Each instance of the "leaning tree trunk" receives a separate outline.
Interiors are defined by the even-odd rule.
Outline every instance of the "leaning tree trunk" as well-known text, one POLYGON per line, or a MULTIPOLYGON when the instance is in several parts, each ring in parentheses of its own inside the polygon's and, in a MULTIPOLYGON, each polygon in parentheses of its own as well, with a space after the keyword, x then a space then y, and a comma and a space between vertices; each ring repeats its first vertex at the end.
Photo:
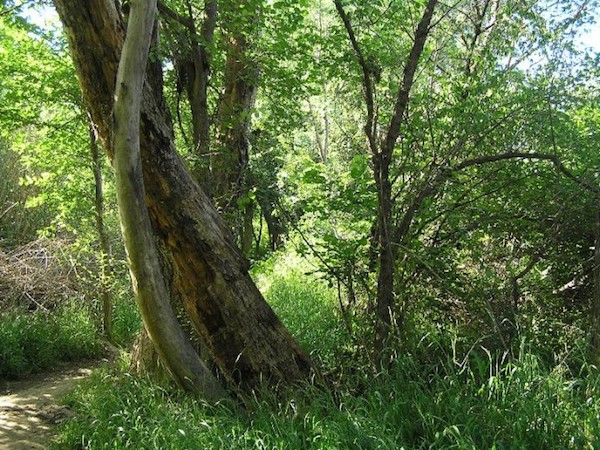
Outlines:
MULTIPOLYGON (((194 180, 174 147, 171 121, 160 90, 159 73, 148 71, 141 105, 140 146, 147 205, 154 233, 172 254, 173 276, 169 286, 181 302, 191 323, 227 381, 249 392, 263 383, 273 385, 306 379, 311 372, 311 363, 258 291, 247 271, 247 263, 234 244, 232 236, 209 199, 194 180)), ((109 156, 114 156, 111 140, 114 131, 112 117, 115 81, 124 33, 122 16, 112 0, 54 0, 68 38, 84 98, 109 156)))
POLYGON ((179 385, 189 391, 201 393, 206 399, 216 401, 225 397, 223 389, 202 361, 184 332, 170 304, 168 289, 162 272, 145 201, 145 190, 140 152, 140 108, 149 50, 155 19, 156 0, 132 0, 125 41, 123 45, 117 76, 113 117, 113 134, 115 183, 124 240, 134 289, 145 328, 154 343, 158 353, 172 376, 179 385))

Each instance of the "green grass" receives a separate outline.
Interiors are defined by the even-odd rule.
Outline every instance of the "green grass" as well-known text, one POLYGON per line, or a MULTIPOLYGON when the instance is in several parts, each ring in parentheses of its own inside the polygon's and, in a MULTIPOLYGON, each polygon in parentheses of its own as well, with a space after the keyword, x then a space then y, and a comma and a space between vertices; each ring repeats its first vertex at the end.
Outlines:
POLYGON ((600 444, 600 403, 598 399, 599 376, 577 378, 558 367, 551 370, 541 367, 534 356, 525 354, 520 358, 499 368, 494 358, 475 360, 463 367, 450 364, 425 368, 408 355, 404 357, 387 373, 369 377, 369 383, 359 386, 352 383, 334 392, 308 386, 300 393, 286 401, 277 401, 267 395, 250 403, 247 416, 243 417, 223 406, 211 407, 184 395, 127 375, 118 370, 97 372, 70 397, 69 402, 77 411, 77 417, 64 426, 57 448, 213 449, 245 448, 286 449, 473 448, 598 448, 600 444))
POLYGON ((35 372, 46 370, 63 362, 93 358, 98 356, 103 351, 97 336, 97 328, 88 309, 74 302, 67 302, 51 313, 40 311, 29 311, 13 310, 0 314, 0 377, 14 378, 35 372))
POLYGON ((113 323, 112 338, 114 344, 123 348, 127 348, 131 344, 141 328, 142 324, 138 308, 136 303, 129 295, 129 289, 123 294, 116 296, 114 300, 113 311, 113 323))
POLYGON ((283 401, 265 393, 248 402, 246 415, 232 411, 225 406, 210 406, 176 391, 127 375, 125 363, 119 368, 97 372, 69 397, 68 402, 76 412, 76 416, 63 425, 56 448, 65 449, 385 449, 416 448, 501 449, 540 448, 600 448, 600 375, 585 365, 576 373, 562 362, 551 364, 522 347, 513 359, 489 353, 477 346, 459 357, 448 336, 441 340, 428 335, 401 355, 388 371, 375 374, 369 366, 346 359, 347 336, 335 312, 335 295, 319 280, 307 281, 302 264, 289 259, 261 269, 264 275, 258 277, 259 284, 278 313, 303 346, 327 369, 343 368, 333 390, 309 385, 283 401))
MULTIPOLYGON (((41 372, 66 362, 97 358, 101 356, 104 351, 98 323, 91 305, 70 300, 51 312, 39 310, 33 311, 14 309, 0 314, 0 378, 18 378, 31 373, 41 372)), ((113 312, 113 338, 115 344, 125 348, 129 344, 140 329, 140 320, 136 305, 131 299, 116 299, 113 312)))
POLYGON ((255 277, 260 290, 274 310, 301 345, 319 365, 329 367, 336 363, 336 356, 340 350, 340 341, 349 341, 348 334, 338 317, 337 312, 338 306, 337 293, 328 287, 325 281, 304 274, 312 269, 304 260, 295 254, 286 254, 285 256, 271 260, 256 270, 255 277))

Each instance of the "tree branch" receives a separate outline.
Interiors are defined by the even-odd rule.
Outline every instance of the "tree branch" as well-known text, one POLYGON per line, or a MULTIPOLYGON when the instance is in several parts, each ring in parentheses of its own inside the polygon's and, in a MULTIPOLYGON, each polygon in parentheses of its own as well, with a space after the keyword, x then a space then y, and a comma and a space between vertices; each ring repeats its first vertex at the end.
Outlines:
POLYGON ((335 5, 339 15, 343 23, 355 53, 358 62, 362 70, 363 78, 363 85, 367 111, 367 118, 365 126, 365 131, 369 144, 370 149, 373 154, 377 153, 377 145, 375 137, 375 118, 374 95, 374 85, 371 73, 372 69, 366 60, 363 54, 352 25, 348 16, 343 8, 340 0, 334 0, 335 5))
POLYGON ((600 188, 580 178, 567 169, 557 156, 553 155, 535 152, 507 152, 499 154, 480 157, 465 160, 453 167, 444 169, 440 167, 437 174, 419 193, 412 202, 404 214, 400 223, 395 229, 393 236, 395 245, 399 245, 410 227, 415 215, 422 205, 425 199, 432 197, 444 183, 449 179, 452 174, 470 167, 507 160, 516 159, 530 159, 548 161, 552 163, 560 173, 587 191, 592 193, 600 197, 600 188))
POLYGON ((594 185, 580 178, 569 170, 564 165, 556 155, 547 154, 535 152, 507 152, 499 154, 475 158, 466 160, 456 165, 452 170, 459 171, 472 166, 512 159, 532 159, 549 161, 555 166, 557 170, 572 181, 588 191, 600 196, 600 187, 594 185))
POLYGON ((391 154, 400 133, 400 128, 403 117, 408 105, 410 91, 412 87, 416 70, 424 48, 425 43, 430 31, 430 24, 438 0, 429 0, 422 17, 417 27, 413 44, 404 71, 403 80, 399 90, 393 114, 382 150, 383 153, 391 154))
POLYGON ((24 0, 22 3, 8 7, 2 10, 0 10, 0 17, 9 15, 10 14, 15 11, 19 10, 28 4, 32 3, 35 1, 33 0, 24 0))
POLYGON ((189 29, 193 31, 194 27, 194 23, 191 17, 186 17, 178 13, 166 5, 161 1, 157 2, 158 11, 165 16, 179 23, 189 29))
MULTIPOLYGON (((204 48, 212 42, 214 33, 216 27, 217 13, 217 0, 208 0, 205 5, 204 11, 205 15, 205 18, 201 26, 200 35, 203 41, 202 44, 202 48, 204 48)), ((209 64, 209 60, 207 57, 207 64, 209 64)))

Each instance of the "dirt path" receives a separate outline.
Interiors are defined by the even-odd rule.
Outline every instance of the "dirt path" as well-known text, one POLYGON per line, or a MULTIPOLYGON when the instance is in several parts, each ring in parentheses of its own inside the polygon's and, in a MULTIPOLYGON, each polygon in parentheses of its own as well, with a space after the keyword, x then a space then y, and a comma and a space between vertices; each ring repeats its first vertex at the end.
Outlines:
POLYGON ((91 373, 92 369, 99 366, 102 362, 91 362, 67 367, 51 373, 35 375, 19 381, 0 381, 0 450, 31 449, 46 449, 51 442, 53 427, 60 421, 70 416, 71 412, 68 408, 61 406, 60 402, 65 395, 76 387, 77 383, 91 373))

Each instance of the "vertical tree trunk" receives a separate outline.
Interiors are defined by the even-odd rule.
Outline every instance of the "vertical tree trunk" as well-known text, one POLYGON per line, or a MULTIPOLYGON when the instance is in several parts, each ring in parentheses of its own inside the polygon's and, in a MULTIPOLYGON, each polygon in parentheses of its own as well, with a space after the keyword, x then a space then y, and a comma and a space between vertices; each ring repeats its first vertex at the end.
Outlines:
MULTIPOLYGON (((170 288, 182 303, 190 321, 226 380, 250 392, 261 384, 276 386, 307 378, 311 372, 311 363, 264 300, 247 272, 247 263, 236 248, 232 236, 206 194, 200 188, 173 147, 172 125, 156 80, 148 72, 142 100, 140 145, 143 173, 146 190, 145 199, 154 232, 172 255, 173 271, 170 288)), ((112 0, 54 0, 68 37, 84 98, 110 157, 115 153, 111 143, 114 88, 123 35, 123 26, 120 12, 112 0)))
POLYGON ((254 214, 254 203, 251 199, 244 208, 243 215, 243 219, 241 231, 241 250, 243 255, 248 255, 252 247, 253 240, 254 234, 253 224, 254 214))
POLYGON ((363 76, 363 86, 367 116, 364 128, 369 148, 372 154, 374 178, 377 189, 377 197, 378 205, 376 227, 379 269, 378 275, 375 326, 374 357, 376 364, 382 364, 384 356, 383 352, 392 326, 394 302, 394 279, 396 271, 395 265, 399 241, 398 236, 403 236, 412 220, 409 210, 405 216, 411 218, 400 223, 393 222, 392 186, 390 176, 390 168, 394 155, 394 149, 401 132, 401 127, 405 120, 405 113, 407 109, 416 71, 422 55, 427 38, 430 32, 430 25, 438 0, 428 0, 422 16, 417 26, 412 47, 405 63, 403 78, 398 90, 394 107, 384 138, 378 143, 378 128, 375 99, 375 89, 381 75, 375 66, 367 60, 353 27, 351 21, 340 0, 333 0, 337 11, 344 25, 363 76))
MULTIPOLYGON (((251 60, 248 54, 250 47, 249 37, 254 33, 256 17, 248 16, 246 33, 239 29, 239 24, 228 31, 227 42, 227 56, 225 70, 224 88, 219 105, 218 130, 218 146, 211 161, 214 189, 214 197, 217 205, 238 233, 241 242, 243 238, 243 221, 244 211, 239 210, 238 200, 248 194, 249 186, 247 170, 249 159, 249 134, 251 119, 251 113, 255 103, 258 86, 258 69, 255 62, 251 60)), ((247 1, 241 0, 242 4, 249 8, 247 1)))
POLYGON ((279 218, 273 214, 274 206, 271 201, 267 196, 262 196, 259 194, 257 198, 261 211, 266 223, 269 237, 269 247, 271 251, 275 251, 281 247, 283 243, 282 235, 286 234, 286 229, 279 218))
MULTIPOLYGON (((208 155, 210 135, 210 121, 208 111, 208 83, 210 72, 210 60, 208 48, 212 43, 217 13, 217 4, 216 0, 206 1, 204 11, 205 17, 199 37, 193 28, 192 31, 192 58, 194 66, 194 76, 189 97, 194 118, 194 142, 199 146, 201 150, 200 154, 206 157, 208 155), (197 42, 200 38, 201 42, 197 42)), ((189 17, 193 24, 193 18, 190 5, 188 1, 189 17)))
POLYGON ((198 32, 191 3, 186 0, 187 15, 181 15, 161 1, 158 2, 159 11, 169 22, 173 21, 177 27, 183 27, 188 43, 182 43, 179 37, 181 33, 177 30, 170 38, 186 50, 173 56, 178 75, 178 90, 185 90, 189 102, 191 115, 193 153, 198 157, 198 161, 194 168, 194 174, 205 190, 210 188, 210 176, 209 157, 211 144, 210 133, 211 124, 208 103, 208 90, 211 67, 211 56, 210 51, 216 26, 217 14, 217 0, 207 0, 204 5, 204 18, 199 32, 198 32))
POLYGON ((597 209, 595 235, 595 243, 593 263, 593 269, 594 291, 592 301, 591 314, 590 347, 590 361, 597 366, 600 367, 600 204, 596 204, 597 209))
POLYGON ((376 360, 381 364, 383 356, 382 352, 391 329, 394 303, 394 282, 397 251, 396 247, 400 242, 400 238, 408 229, 410 222, 406 225, 406 231, 402 230, 405 221, 398 224, 392 224, 392 189, 390 177, 390 166, 393 159, 395 146, 401 131, 401 126, 405 119, 415 75, 428 36, 430 32, 430 24, 438 0, 429 0, 416 29, 414 42, 406 61, 402 83, 398 92, 393 114, 387 129, 387 133, 379 151, 374 157, 375 180, 378 190, 378 214, 379 236, 379 266, 376 316, 375 341, 374 347, 376 360))
POLYGON ((110 259, 110 248, 106 231, 104 224, 104 205, 103 182, 101 162, 98 148, 96 135, 91 124, 89 130, 90 146, 95 184, 95 212, 96 226, 100 247, 100 294, 102 302, 102 306, 103 320, 102 324, 104 333, 109 342, 112 342, 112 300, 109 285, 109 273, 111 272, 110 259))
POLYGON ((374 344, 375 360, 380 365, 383 361, 385 345, 392 326, 393 310, 395 301, 394 294, 394 283, 396 256, 396 249, 394 243, 392 225, 392 213, 391 184, 389 176, 389 166, 392 155, 382 152, 374 157, 374 166, 378 196, 378 220, 379 240, 378 251, 379 269, 377 283, 375 338, 374 344))

